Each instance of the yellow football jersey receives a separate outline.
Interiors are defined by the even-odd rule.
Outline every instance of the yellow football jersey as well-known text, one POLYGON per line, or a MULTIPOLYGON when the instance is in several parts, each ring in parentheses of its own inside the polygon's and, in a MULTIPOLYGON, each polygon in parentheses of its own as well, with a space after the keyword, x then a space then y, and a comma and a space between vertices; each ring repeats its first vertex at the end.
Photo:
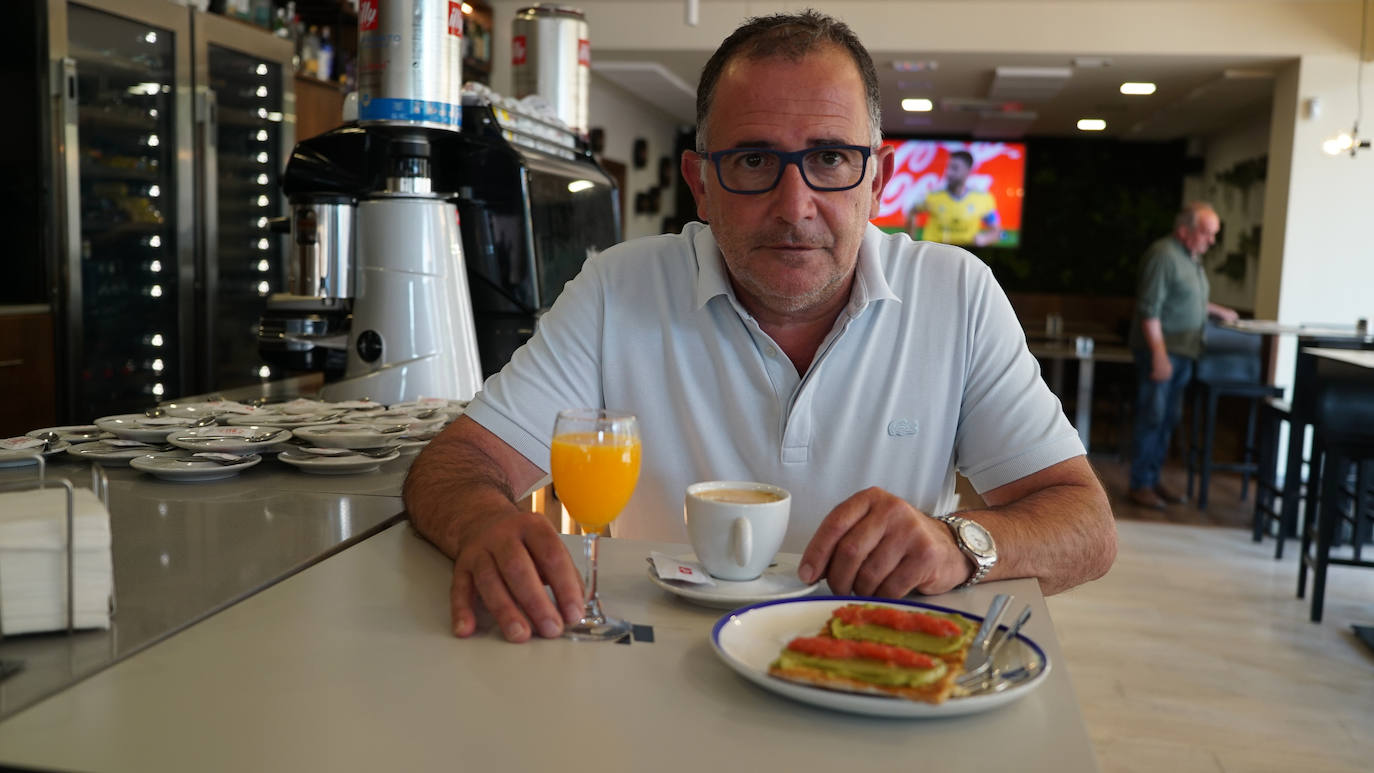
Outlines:
POLYGON ((968 191, 962 198, 955 199, 945 190, 931 192, 926 198, 922 208, 929 215, 921 236, 924 240, 953 244, 972 244, 978 233, 987 225, 996 226, 998 222, 995 198, 987 192, 968 191))

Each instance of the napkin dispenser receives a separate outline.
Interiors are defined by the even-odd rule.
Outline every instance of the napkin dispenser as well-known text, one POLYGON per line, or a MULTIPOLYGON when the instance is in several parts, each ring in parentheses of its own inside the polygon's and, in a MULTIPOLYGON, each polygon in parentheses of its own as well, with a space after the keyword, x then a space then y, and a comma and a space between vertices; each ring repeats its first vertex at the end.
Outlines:
POLYGON ((0 636, 75 629, 109 629, 114 605, 113 571, 110 524, 104 475, 95 467, 94 490, 74 488, 66 479, 45 486, 40 472, 38 488, 0 492, 0 636))

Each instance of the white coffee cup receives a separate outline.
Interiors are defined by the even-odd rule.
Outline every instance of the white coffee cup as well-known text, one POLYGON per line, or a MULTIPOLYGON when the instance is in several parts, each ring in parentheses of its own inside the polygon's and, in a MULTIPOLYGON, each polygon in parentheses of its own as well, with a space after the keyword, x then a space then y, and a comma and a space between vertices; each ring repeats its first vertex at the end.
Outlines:
POLYGON ((790 495, 785 489, 764 483, 735 481, 710 481, 692 484, 687 488, 684 511, 688 535, 697 557, 710 575, 723 580, 744 581, 758 578, 770 564, 781 546, 786 533, 790 509, 790 495))

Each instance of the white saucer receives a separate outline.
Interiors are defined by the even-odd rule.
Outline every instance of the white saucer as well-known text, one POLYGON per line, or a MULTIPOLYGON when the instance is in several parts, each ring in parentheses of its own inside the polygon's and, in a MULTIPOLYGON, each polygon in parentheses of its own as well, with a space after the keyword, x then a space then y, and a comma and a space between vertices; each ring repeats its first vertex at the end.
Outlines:
POLYGON ((398 450, 384 457, 377 458, 353 454, 342 456, 324 456, 308 453, 292 447, 281 451, 276 457, 281 461, 296 467, 307 473, 333 475, 354 474, 375 471, 383 464, 399 458, 400 454, 398 450))
POLYGON ((159 406, 164 410, 166 416, 198 419, 207 415, 218 417, 230 415, 247 415, 258 413, 260 409, 234 401, 216 400, 212 401, 179 403, 170 403, 159 406))
POLYGON ((413 413, 390 409, 381 413, 359 414, 350 415, 346 421, 351 423, 381 427, 404 425, 408 427, 408 432, 415 433, 429 433, 439 431, 450 419, 449 415, 441 411, 422 419, 413 413))
POLYGON ((176 429, 189 426, 196 419, 181 417, 168 417, 150 418, 141 414, 126 414, 97 418, 94 423, 97 427, 121 438, 146 442, 164 442, 168 434, 176 429))
POLYGON ((115 434, 104 431, 92 424, 86 425, 72 425, 44 428, 31 431, 26 433, 26 437, 37 438, 45 432, 55 432, 61 440, 75 444, 115 438, 115 434))
POLYGON ((173 445, 194 451, 207 451, 245 454, 264 450, 288 440, 292 437, 292 431, 272 426, 251 425, 247 426, 210 426, 173 431, 167 435, 166 440, 173 445), (255 442, 249 441, 250 436, 269 434, 272 436, 265 440, 255 442))
POLYGON ((261 412, 250 415, 234 416, 225 420, 226 425, 237 426, 259 425, 293 430, 305 426, 334 424, 340 421, 342 411, 322 411, 303 414, 293 414, 261 412))
POLYGON ((306 398, 297 398, 286 402, 269 404, 262 407, 262 411, 271 413, 292 415, 297 414, 316 414, 329 411, 331 407, 327 402, 306 398))
POLYGON ((129 461, 130 467, 165 480, 183 482, 194 482, 218 480, 236 476, 242 471, 262 462, 262 457, 256 454, 251 454, 241 457, 242 461, 234 464, 223 464, 206 459, 200 459, 190 454, 181 454, 173 455, 169 453, 165 455, 150 454, 136 457, 129 461))
POLYGON ((317 426, 303 427, 293 431, 296 436, 309 445, 330 448, 375 448, 387 445, 401 439, 402 433, 380 433, 377 429, 387 426, 394 426, 401 422, 377 423, 345 423, 317 426))
POLYGON ((179 451, 151 451, 147 448, 110 446, 104 440, 74 445, 67 449, 68 454, 88 462, 95 462, 108 466, 127 466, 132 458, 147 455, 161 456, 170 455, 179 455, 179 451))
MULTIPOLYGON (((793 554, 778 554, 774 565, 770 567, 758 578, 748 581, 731 581, 715 578, 715 587, 663 580, 658 577, 652 565, 648 567, 649 578, 655 584, 667 591, 694 603, 714 608, 733 609, 754 603, 794 598, 810 594, 820 585, 820 581, 810 584, 804 583, 796 576, 801 556, 793 554)), ((672 556, 677 560, 695 562, 698 558, 692 553, 672 556)))
POLYGON ((0 468, 9 467, 16 467, 37 464, 34 453, 40 453, 46 457, 65 451, 72 445, 64 440, 60 440, 44 451, 42 445, 32 448, 12 450, 0 449, 0 468))

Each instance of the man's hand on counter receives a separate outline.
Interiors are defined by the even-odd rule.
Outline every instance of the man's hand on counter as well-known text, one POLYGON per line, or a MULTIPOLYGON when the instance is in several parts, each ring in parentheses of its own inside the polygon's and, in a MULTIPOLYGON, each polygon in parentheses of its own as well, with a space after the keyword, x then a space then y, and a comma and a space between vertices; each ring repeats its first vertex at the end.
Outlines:
POLYGON ((514 509, 508 512, 475 519, 463 528, 451 586, 451 608, 454 633, 460 637, 470 636, 476 629, 476 600, 480 598, 509 642, 527 641, 534 631, 547 638, 561 636, 564 622, 575 622, 582 616, 583 604, 582 582, 567 550, 553 527, 541 514, 514 509), (558 606, 551 601, 544 588, 546 582, 553 590, 558 606))
POLYGON ((476 606, 479 601, 490 611, 508 641, 524 642, 534 633, 553 638, 562 634, 563 623, 580 620, 584 608, 581 577, 555 529, 543 515, 517 508, 515 491, 528 491, 545 473, 472 419, 463 415, 430 442, 411 466, 403 490, 408 516, 417 530, 455 561, 451 592, 452 627, 458 637, 468 637, 476 631, 476 606), (544 585, 553 588, 555 600, 550 601, 544 585))

